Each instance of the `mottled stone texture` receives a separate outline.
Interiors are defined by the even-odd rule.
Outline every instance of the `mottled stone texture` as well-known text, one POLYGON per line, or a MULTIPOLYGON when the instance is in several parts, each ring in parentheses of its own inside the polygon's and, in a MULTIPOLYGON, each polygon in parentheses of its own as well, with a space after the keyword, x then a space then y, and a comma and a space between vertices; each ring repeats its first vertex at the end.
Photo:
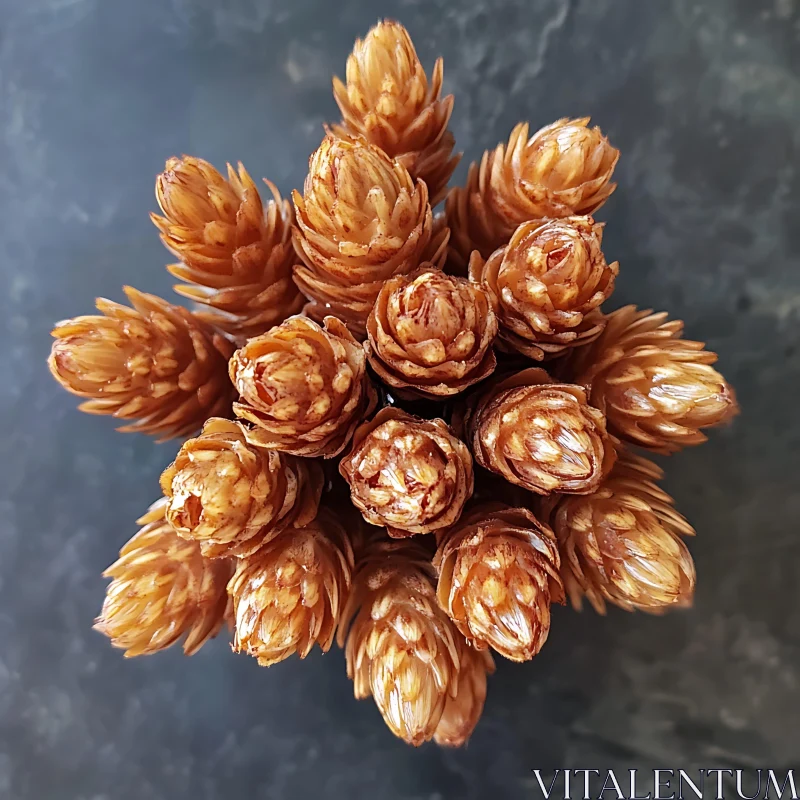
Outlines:
POLYGON ((800 593, 798 587, 800 324, 800 4, 792 0, 340 0, 0 0, 0 244, 2 349, 0 353, 0 513, 0 797, 16 800, 210 800, 218 798, 522 798, 537 797, 532 767, 797 767, 800 714, 800 593), (217 641, 188 662, 176 652, 127 662, 90 628, 105 591, 100 573, 135 529, 134 520, 158 494, 157 478, 175 447, 114 433, 110 420, 83 417, 45 371, 51 322, 90 310, 95 294, 121 299, 121 283, 163 294, 172 282, 162 267, 168 260, 149 221, 155 176, 170 155, 191 152, 216 163, 241 158, 253 174, 270 176, 285 193, 299 185, 325 119, 335 116, 329 75, 342 72, 349 47, 382 13, 407 24, 427 64, 444 54, 446 89, 456 94, 453 130, 468 160, 499 141, 521 117, 541 126, 560 116, 591 114, 622 150, 618 191, 604 209, 606 254, 622 264, 615 301, 662 307, 687 320, 687 332, 720 352, 720 367, 738 388, 744 412, 733 427, 713 434, 709 444, 670 459, 667 486, 699 533, 692 545, 700 576, 695 609, 660 619, 618 612, 605 618, 556 609, 550 643, 532 663, 501 665, 491 682, 486 713, 467 751, 413 750, 392 738, 370 702, 355 703, 340 651, 264 670, 217 641))

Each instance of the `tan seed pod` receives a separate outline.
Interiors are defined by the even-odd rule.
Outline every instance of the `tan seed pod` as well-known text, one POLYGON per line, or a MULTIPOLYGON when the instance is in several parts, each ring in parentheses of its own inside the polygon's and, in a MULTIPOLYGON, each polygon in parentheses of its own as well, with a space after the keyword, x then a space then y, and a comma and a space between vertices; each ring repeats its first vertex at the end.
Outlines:
POLYGON ((432 238, 433 222, 426 185, 413 180, 406 168, 366 141, 343 139, 328 135, 311 158, 303 195, 294 191, 297 222, 294 239, 297 253, 303 263, 295 267, 294 278, 301 291, 310 299, 305 311, 318 322, 330 314, 336 315, 360 339, 364 339, 366 319, 384 281, 392 276, 411 272, 426 259, 440 265, 444 258, 449 230, 440 226, 436 239, 432 238))
POLYGON ((241 343, 301 311, 305 300, 291 279, 295 256, 291 239, 293 215, 291 204, 282 198, 274 184, 265 181, 272 197, 265 207, 254 182, 241 163, 236 170, 229 163, 226 179, 209 163, 201 159, 185 156, 169 159, 156 182, 156 197, 164 216, 150 214, 165 246, 182 262, 168 266, 170 273, 184 282, 174 288, 178 293, 207 307, 196 315, 229 334, 241 343))
POLYGON ((255 656, 261 666, 268 666, 294 655, 305 658, 316 643, 326 653, 334 640, 337 623, 349 593, 353 567, 353 551, 348 537, 339 521, 327 509, 321 509, 317 517, 302 527, 288 530, 252 555, 239 561, 228 588, 233 601, 235 624, 233 650, 255 656))
POLYGON ((51 373, 67 391, 88 399, 79 406, 80 410, 93 414, 109 415, 133 422, 118 429, 124 432, 142 432, 158 436, 162 440, 194 433, 211 416, 223 416, 230 413, 234 391, 227 378, 226 368, 233 346, 185 308, 174 306, 159 298, 125 286, 131 308, 102 298, 95 303, 102 315, 81 316, 59 323, 51 333, 55 339, 48 363, 51 373))
POLYGON ((470 279, 484 287, 495 299, 500 328, 499 339, 504 348, 540 360, 563 354, 570 348, 589 343, 599 337, 604 325, 604 318, 598 307, 612 294, 619 267, 617 262, 608 265, 601 249, 603 225, 586 216, 523 223, 514 233, 508 246, 497 250, 485 261, 476 250, 470 261, 470 279))
POLYGON ((455 696, 459 666, 459 650, 456 631, 444 611, 438 606, 435 593, 435 579, 428 550, 415 539, 394 540, 374 536, 362 550, 357 562, 351 595, 342 616, 338 634, 339 645, 346 646, 348 676, 354 681, 355 697, 360 699, 372 696, 386 723, 393 733, 408 743, 417 746, 433 737, 440 722, 448 697, 455 696))
POLYGON ((463 421, 466 438, 478 463, 502 476, 510 482, 542 495, 553 493, 588 494, 595 490, 613 466, 616 454, 612 439, 607 432, 603 413, 588 404, 585 390, 577 385, 554 382, 543 369, 529 368, 499 382, 468 400, 463 421))
POLYGON ((114 647, 122 648, 126 657, 151 654, 168 648, 184 637, 183 651, 191 656, 220 631, 228 615, 227 583, 233 571, 232 562, 224 559, 210 560, 203 558, 197 543, 178 538, 165 519, 166 500, 161 499, 137 523, 144 527, 120 550, 120 558, 103 573, 111 579, 100 615, 95 622, 95 629, 108 637, 114 647))
POLYGON ((482 713, 487 693, 487 677, 495 671, 494 662, 488 650, 477 650, 468 645, 463 638, 459 641, 460 647, 460 663, 455 695, 448 697, 441 718, 434 734, 434 741, 441 746, 454 747, 463 746, 468 741, 478 722, 482 713))
POLYGON ((598 613, 605 613, 606 602, 630 611, 638 609, 658 614, 671 608, 691 605, 695 583, 694 564, 682 537, 694 535, 693 527, 674 508, 674 500, 655 483, 664 473, 649 460, 623 451, 613 470, 594 494, 583 497, 555 497, 544 500, 545 511, 559 540, 562 576, 573 607, 580 609, 584 595, 598 613))
POLYGON ((423 420, 396 408, 386 407, 369 422, 356 429, 351 450, 340 462, 339 470, 350 486, 352 502, 362 513, 366 521, 374 525, 386 526, 390 536, 397 538, 434 531, 452 524, 457 520, 473 490, 472 458, 466 445, 455 437, 442 419, 423 420))
POLYGON ((230 362, 230 378, 241 397, 234 407, 236 415, 254 425, 246 430, 247 441, 256 446, 303 456, 333 457, 344 449, 356 426, 376 405, 377 397, 366 373, 366 357, 364 351, 341 322, 333 317, 325 317, 324 328, 310 319, 294 316, 261 336, 253 338, 233 355, 230 362))
POLYGON ((533 658, 545 643, 550 630, 550 602, 564 602, 563 589, 559 571, 560 562, 555 535, 527 509, 506 507, 499 503, 488 503, 475 507, 455 525, 438 535, 438 547, 434 561, 439 574, 437 593, 441 605, 473 647, 484 649, 490 647, 508 659, 519 662, 533 658))
POLYGON ((447 128, 453 106, 453 95, 442 98, 443 62, 441 58, 436 60, 430 84, 407 31, 400 23, 387 20, 378 23, 363 40, 357 40, 347 61, 346 86, 338 77, 333 79, 334 95, 342 114, 342 124, 332 128, 339 135, 360 135, 403 164, 414 178, 421 178, 427 185, 433 206, 443 199, 448 181, 460 159, 460 155, 451 154, 456 140, 447 128))
POLYGON ((457 268, 466 264, 473 249, 487 259, 494 250, 508 242, 518 225, 533 220, 591 214, 603 204, 616 187, 611 179, 619 154, 597 127, 588 128, 589 118, 559 120, 530 136, 528 123, 519 123, 513 130, 507 144, 501 143, 492 151, 485 151, 480 163, 471 165, 465 187, 454 188, 447 197, 446 212, 451 233, 449 257, 457 268))
POLYGON ((456 394, 491 374, 496 364, 492 344, 497 332, 497 321, 489 295, 480 287, 464 279, 447 275, 430 265, 425 265, 409 276, 398 276, 384 282, 367 322, 367 340, 365 346, 370 364, 378 376, 401 396, 438 398, 456 394))
POLYGON ((210 558, 251 555, 288 527, 303 527, 316 516, 322 490, 323 476, 320 466, 313 461, 259 448, 247 442, 245 426, 236 421, 213 418, 205 424, 201 434, 183 444, 175 460, 161 475, 161 488, 168 500, 166 512, 167 519, 179 536, 198 542, 204 556, 210 558))
POLYGON ((653 314, 650 310, 639 311, 632 305, 621 308, 607 316, 607 325, 601 337, 587 348, 578 350, 568 367, 578 382, 591 388, 591 402, 605 413, 610 430, 621 439, 660 453, 671 453, 683 447, 702 443, 708 438, 701 430, 728 422, 739 412, 734 390, 713 366, 718 355, 705 349, 703 343, 679 338, 683 330, 682 321, 668 320, 665 312, 653 314))

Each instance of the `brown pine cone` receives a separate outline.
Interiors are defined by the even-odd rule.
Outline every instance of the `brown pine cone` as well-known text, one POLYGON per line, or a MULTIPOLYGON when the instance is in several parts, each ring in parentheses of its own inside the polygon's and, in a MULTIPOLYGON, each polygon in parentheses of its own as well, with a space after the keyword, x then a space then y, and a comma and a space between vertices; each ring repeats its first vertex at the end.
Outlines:
POLYGON ((444 421, 439 418, 429 421, 418 418, 396 408, 386 407, 369 422, 356 429, 351 452, 340 462, 339 471, 350 486, 352 503, 362 512, 365 520, 373 525, 386 526, 390 536, 400 538, 415 534, 428 533, 453 524, 459 517, 473 490, 472 458, 466 445, 454 436, 444 421))
POLYGON ((51 373, 68 392, 90 399, 80 405, 80 410, 93 414, 103 414, 134 422, 118 429, 124 432, 142 432, 158 436, 161 440, 190 434, 199 429, 208 417, 229 415, 234 393, 226 375, 226 364, 233 350, 232 345, 186 309, 128 287, 123 288, 132 308, 101 298, 95 302, 102 315, 81 316, 59 323, 51 333, 56 339, 48 362, 51 373))
POLYGON ((586 216, 523 223, 515 232, 508 246, 497 250, 486 261, 475 251, 470 261, 470 279, 484 286, 494 296, 500 325, 499 338, 505 348, 539 360, 563 354, 566 349, 591 342, 602 333, 604 318, 598 307, 612 294, 619 267, 617 261, 608 266, 601 249, 603 225, 586 216))
POLYGON ((182 263, 168 266, 170 273, 187 284, 174 287, 178 293, 208 307, 207 311, 197 312, 197 316, 234 337, 241 343, 302 310, 304 299, 292 280, 292 269, 295 259, 291 238, 293 215, 290 203, 282 199, 276 187, 266 180, 272 197, 265 210, 255 184, 240 162, 236 171, 229 163, 227 180, 209 163, 199 158, 170 158, 156 182, 156 197, 164 216, 150 215, 165 245, 182 263))
POLYGON ((255 656, 261 666, 270 666, 296 653, 301 659, 308 655, 316 642, 325 653, 329 650, 334 638, 339 616, 349 594, 353 565, 353 551, 344 528, 329 511, 322 509, 317 517, 303 527, 287 531, 252 555, 240 560, 228 589, 233 600, 235 623, 233 650, 255 656))
POLYGON ((559 572, 560 561, 555 537, 551 530, 526 509, 506 507, 499 503, 490 503, 477 506, 456 525, 438 535, 438 547, 434 562, 439 574, 437 593, 440 604, 473 647, 483 650, 489 646, 511 661, 526 661, 536 655, 546 641, 550 626, 550 603, 564 601, 563 588, 559 572))
POLYGON ((456 693, 459 664, 459 651, 456 632, 447 616, 437 603, 435 591, 435 578, 428 550, 416 540, 390 540, 374 536, 357 559, 352 591, 341 620, 338 635, 339 644, 346 647, 348 676, 353 680, 356 699, 362 699, 372 695, 386 723, 395 735, 416 746, 432 738, 440 721, 448 697, 456 693))
POLYGON ((252 423, 256 427, 246 429, 247 441, 257 446, 301 456, 333 457, 344 449, 358 423, 369 414, 376 405, 377 397, 366 373, 366 358, 363 349, 339 320, 333 317, 325 317, 324 329, 311 320, 295 315, 261 336, 252 339, 230 359, 230 378, 241 396, 234 408, 236 415, 252 423))
POLYGON ((497 333, 498 324, 489 295, 479 287, 462 278, 452 277, 430 265, 424 265, 421 269, 408 276, 398 276, 385 282, 367 321, 367 342, 365 346, 370 364, 381 379, 390 386, 399 389, 398 395, 410 397, 440 397, 456 394, 492 373, 496 364, 492 343, 497 333))
POLYGON ((507 144, 500 143, 493 151, 485 151, 480 163, 471 165, 465 187, 454 188, 448 195, 446 209, 448 224, 451 230, 450 257, 456 266, 467 264, 471 251, 476 249, 487 259, 495 249, 507 243, 519 224, 533 220, 591 214, 601 206, 617 186, 610 181, 619 153, 597 127, 588 128, 589 118, 562 119, 540 130, 529 139, 528 123, 519 123, 513 130, 507 144))
POLYGON ((398 22, 384 21, 378 23, 363 40, 357 40, 347 61, 346 86, 337 76, 333 80, 334 95, 343 117, 342 125, 332 127, 338 135, 360 135, 403 164, 414 178, 422 178, 427 185, 433 206, 443 199, 448 181, 460 159, 460 154, 452 156, 455 139, 447 127, 453 109, 453 95, 442 98, 443 60, 437 58, 430 85, 407 30, 398 22))
POLYGON ((573 362, 567 366, 578 382, 591 388, 591 403, 605 412, 610 431, 622 439, 660 453, 671 453, 685 446, 700 444, 708 439, 700 430, 728 422, 739 412, 734 390, 711 365, 717 361, 717 355, 704 349, 704 343, 679 338, 683 330, 682 321, 668 320, 665 312, 652 314, 650 310, 639 311, 633 305, 621 308, 607 316, 607 325, 601 337, 589 347, 576 351, 573 362))
POLYGON ((610 470, 616 457, 612 440, 607 433, 603 414, 588 404, 585 390, 577 385, 554 382, 543 369, 529 368, 501 381, 469 399, 463 412, 466 437, 478 464, 501 475, 507 480, 538 494, 560 493, 585 494, 593 492, 610 470))
POLYGON ((434 735, 434 741, 441 746, 460 747, 468 741, 478 722, 483 711, 487 690, 487 676, 495 671, 494 661, 487 650, 479 651, 469 646, 462 637, 458 642, 461 646, 459 656, 460 662, 455 695, 448 697, 440 720, 434 735))
POLYGON ((436 240, 432 238, 433 221, 425 183, 415 183, 404 166, 391 159, 381 150, 362 140, 347 140, 328 135, 311 158, 303 196, 294 191, 297 222, 294 238, 296 251, 304 263, 294 267, 294 278, 301 291, 310 299, 305 311, 318 322, 331 313, 341 319, 357 337, 364 339, 366 319, 384 281, 392 276, 411 272, 426 259, 440 265, 444 258, 449 230, 441 227, 436 240))
POLYGON ((562 577, 573 606, 580 610, 584 594, 598 613, 605 613, 606 601, 627 610, 640 609, 657 614, 671 607, 691 606, 695 583, 694 563, 681 536, 695 535, 693 528, 674 508, 672 498, 654 483, 663 476, 661 469, 647 459, 623 451, 611 474, 594 494, 584 497, 553 497, 544 501, 545 510, 557 535, 562 559, 562 577))
POLYGON ((120 558, 104 572, 104 576, 111 578, 101 612, 94 625, 95 629, 110 638, 113 646, 124 649, 126 657, 151 654, 170 647, 184 636, 183 651, 191 656, 219 632, 228 615, 227 583, 233 572, 232 561, 220 559, 211 561, 203 558, 198 544, 180 539, 165 520, 166 501, 162 498, 137 522, 144 527, 120 550, 120 558))
POLYGON ((183 444, 175 460, 161 475, 161 488, 168 500, 166 518, 179 536, 198 543, 206 558, 249 556, 288 527, 303 527, 316 516, 322 490, 323 476, 320 466, 313 461, 255 447, 247 442, 245 426, 237 421, 212 418, 205 425, 201 434, 183 444))

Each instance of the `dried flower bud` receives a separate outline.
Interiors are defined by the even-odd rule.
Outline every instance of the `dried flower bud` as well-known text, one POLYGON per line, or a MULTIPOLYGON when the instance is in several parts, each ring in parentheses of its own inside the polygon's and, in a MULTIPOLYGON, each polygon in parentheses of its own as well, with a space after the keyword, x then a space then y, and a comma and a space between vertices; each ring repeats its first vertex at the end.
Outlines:
POLYGON ((229 163, 227 181, 209 162, 187 156, 168 160, 156 183, 156 197, 164 216, 150 215, 165 245, 182 263, 168 266, 169 272, 186 283, 175 287, 176 292, 210 308, 196 313, 199 317, 242 341, 266 330, 302 309, 304 299, 292 280, 292 268, 295 259, 291 238, 293 215, 290 203, 282 199, 276 187, 266 180, 273 198, 264 208, 255 183, 240 162, 236 171, 229 163))
POLYGON ((353 552, 347 536, 339 521, 323 508, 316 518, 301 528, 288 530, 254 554, 240 561, 228 588, 234 604, 235 630, 233 649, 256 657, 260 666, 269 666, 295 654, 304 659, 316 642, 325 653, 332 644, 340 614, 349 592, 353 567, 353 552))
POLYGON ((383 285, 367 322, 368 341, 365 346, 371 366, 385 383, 400 390, 397 394, 424 397, 452 396, 491 374, 496 364, 492 343, 497 332, 497 321, 489 295, 479 287, 461 278, 452 277, 429 265, 410 275, 392 278, 383 285))
POLYGON ((221 559, 212 561, 204 559, 197 544, 178 538, 164 518, 166 501, 162 499, 152 506, 148 513, 137 522, 144 527, 120 550, 120 558, 103 573, 111 579, 101 613, 95 622, 95 629, 110 638, 113 646, 124 649, 126 657, 151 654, 170 647, 184 636, 183 651, 190 656, 217 634, 226 620, 228 604, 226 585, 233 571, 232 562, 221 559))
POLYGON ((311 320, 295 315, 261 336, 252 339, 232 356, 230 363, 230 377, 242 398, 234 406, 235 414, 256 426, 246 430, 247 441, 257 446, 303 456, 335 456, 343 450, 357 424, 372 411, 378 399, 366 373, 366 358, 363 350, 340 321, 330 316, 325 319, 323 328, 311 320))
POLYGON ((600 338, 587 348, 577 351, 569 369, 578 376, 577 382, 591 387, 591 402, 606 414, 610 430, 622 439, 660 453, 674 452, 684 446, 700 444, 708 439, 700 430, 726 423, 739 412, 734 390, 711 365, 717 361, 717 355, 704 349, 704 343, 679 338, 683 330, 682 321, 667 321, 665 313, 652 314, 649 310, 638 311, 635 306, 626 306, 608 315, 606 328, 600 338))
POLYGON ((598 307, 612 294, 619 263, 608 265, 601 250, 603 224, 595 223, 591 217, 568 217, 521 224, 515 232, 508 246, 497 250, 485 262, 478 252, 473 253, 470 263, 470 279, 483 285, 495 298, 500 326, 499 339, 507 348, 538 360, 563 354, 566 349, 591 342, 602 333, 604 318, 598 307))
POLYGON ((304 264, 295 266, 294 276, 297 285, 310 300, 305 311, 318 321, 330 313, 342 320, 357 337, 364 338, 366 320, 383 282, 392 276, 411 272, 424 260, 442 262, 449 230, 441 228, 437 241, 431 238, 433 222, 425 183, 415 184, 405 167, 389 158, 384 152, 362 140, 345 140, 328 135, 311 158, 303 196, 297 192, 293 194, 297 215, 295 247, 304 264))
POLYGON ((520 123, 513 129, 507 145, 499 144, 495 150, 485 152, 480 163, 470 167, 466 185, 452 190, 447 199, 447 220, 451 229, 450 256, 458 264, 466 264, 472 250, 477 249, 484 258, 508 241, 518 225, 532 220, 590 214, 601 207, 616 186, 611 179, 619 154, 597 127, 588 128, 589 118, 571 120, 562 119, 540 130, 529 139, 528 123, 520 123))
POLYGON ((478 651, 460 639, 460 662, 455 695, 448 697, 440 720, 434 735, 434 741, 441 746, 459 747, 465 744, 474 730, 483 711, 487 690, 487 676, 495 671, 494 661, 487 650, 478 651))
POLYGON ((426 548, 415 540, 391 540, 372 538, 357 560, 352 592, 342 616, 338 635, 340 646, 346 644, 348 676, 353 680, 356 699, 362 699, 372 695, 386 723, 395 735, 416 746, 432 738, 440 721, 448 697, 456 692, 459 661, 457 633, 444 611, 437 605, 434 574, 426 548))
POLYGON ((410 415, 398 409, 387 407, 378 413, 373 420, 359 427, 354 434, 352 450, 340 463, 339 470, 350 486, 352 503, 362 512, 365 520, 374 525, 386 526, 390 536, 401 537, 434 531, 452 524, 456 521, 473 490, 472 458, 466 445, 455 437, 442 419, 427 421, 410 415))
POLYGON ((427 185, 433 206, 443 198, 447 183, 460 159, 460 155, 452 156, 455 139, 447 127, 453 109, 453 95, 442 98, 443 62, 441 58, 436 60, 430 84, 407 31, 400 23, 384 20, 372 28, 364 40, 357 40, 347 61, 346 86, 336 77, 333 81, 334 95, 343 117, 342 126, 334 126, 334 131, 340 135, 360 135, 403 164, 414 178, 422 178, 427 185))
POLYGON ((640 609, 657 614, 671 607, 691 606, 695 582, 694 563, 681 537, 694 534, 693 528, 674 508, 672 498, 654 483, 664 475, 657 466, 648 460, 623 451, 611 474, 594 494, 584 497, 563 497, 545 501, 546 510, 558 538, 562 559, 562 576, 573 606, 579 610, 584 595, 599 613, 605 613, 606 601, 627 610, 640 609))
POLYGON ((233 348, 228 341, 214 332, 185 308, 171 305, 158 297, 124 287, 132 308, 101 298, 95 303, 103 315, 82 316, 59 323, 52 332, 55 339, 49 361, 50 371, 59 383, 73 394, 90 399, 80 405, 80 410, 135 421, 119 429, 125 432, 145 432, 165 439, 194 433, 208 417, 229 414, 234 392, 227 378, 226 365, 233 348))
POLYGON ((463 423, 477 463, 503 476, 507 480, 539 494, 559 493, 588 494, 595 490, 612 466, 616 456, 612 441, 607 433, 603 414, 588 404, 584 389, 575 385, 553 382, 544 370, 532 368, 501 381, 468 402, 463 423))
POLYGON ((513 662, 532 659, 545 643, 550 630, 550 602, 563 602, 563 589, 559 572, 560 563, 556 541, 551 530, 526 509, 505 507, 497 502, 477 506, 456 525, 441 534, 434 563, 439 573, 437 594, 441 605, 473 647, 484 650, 488 645, 513 662))
POLYGON ((317 512, 323 483, 322 469, 314 462, 255 447, 246 441, 246 427, 239 422, 213 418, 206 423, 200 436, 184 443, 175 460, 161 475, 161 487, 168 500, 166 515, 177 535, 198 542, 204 557, 249 556, 288 527, 301 527, 314 518, 317 512))

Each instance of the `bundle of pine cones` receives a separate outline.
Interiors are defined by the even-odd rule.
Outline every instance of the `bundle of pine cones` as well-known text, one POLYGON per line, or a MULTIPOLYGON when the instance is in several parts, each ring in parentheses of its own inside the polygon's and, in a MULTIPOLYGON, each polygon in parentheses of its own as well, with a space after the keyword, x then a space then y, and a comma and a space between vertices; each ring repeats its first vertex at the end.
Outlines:
POLYGON ((161 478, 162 493, 106 575, 112 579, 96 627, 129 656, 153 653, 181 640, 188 655, 229 624, 234 646, 266 665, 340 642, 358 698, 372 696, 391 731, 408 742, 459 745, 467 741, 483 709, 492 650, 516 662, 533 658, 548 639, 551 603, 587 601, 602 614, 607 604, 657 613, 692 602, 695 570, 684 540, 693 530, 657 483, 662 471, 630 446, 665 454, 706 440, 702 430, 729 420, 737 411, 735 396, 702 343, 681 339, 682 323, 632 306, 605 313, 619 268, 602 254, 602 225, 591 216, 611 194, 618 152, 588 119, 563 119, 531 135, 525 123, 470 169, 465 187, 446 188, 459 159, 448 124, 454 97, 442 97, 442 60, 428 80, 404 27, 384 21, 357 43, 347 62, 346 83, 333 79, 341 116, 312 156, 305 186, 288 203, 270 182, 266 205, 244 167, 228 168, 227 178, 197 157, 171 158, 155 184, 162 215, 151 216, 176 262, 167 269, 182 282, 176 291, 200 305, 195 312, 127 287, 130 307, 99 299, 99 315, 79 317, 57 325, 49 369, 65 389, 86 399, 81 410, 125 419, 125 430, 187 439, 161 478), (446 196, 445 211, 435 217, 432 208, 446 196))

